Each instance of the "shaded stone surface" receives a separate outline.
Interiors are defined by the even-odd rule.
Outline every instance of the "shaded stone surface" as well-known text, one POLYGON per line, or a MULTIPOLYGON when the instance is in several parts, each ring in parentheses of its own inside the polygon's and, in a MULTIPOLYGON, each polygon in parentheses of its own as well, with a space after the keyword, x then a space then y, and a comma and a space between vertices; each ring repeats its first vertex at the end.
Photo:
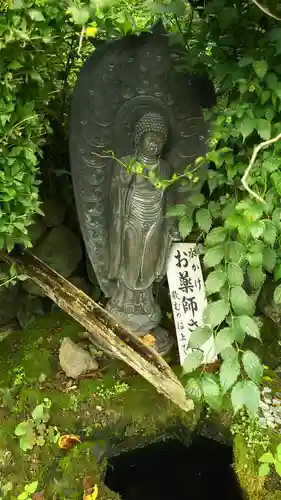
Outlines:
POLYGON ((82 246, 80 240, 67 228, 61 225, 52 229, 48 235, 35 251, 36 256, 53 269, 67 279, 75 270, 82 258, 82 246))
POLYGON ((30 279, 29 279, 25 281, 22 286, 25 291, 29 294, 39 297, 43 298, 47 296, 46 295, 42 289, 35 283, 30 279))
POLYGON ((91 290, 91 286, 86 280, 86 279, 80 276, 71 276, 69 279, 70 282, 79 289, 82 290, 85 294, 90 295, 91 290))
POLYGON ((71 339, 66 337, 62 342, 59 353, 59 358, 61 367, 64 371, 68 377, 75 379, 81 375, 87 372, 98 369, 98 365, 96 361, 91 357, 90 353, 86 351, 79 346, 74 343, 71 339))
POLYGON ((26 295, 20 297, 19 309, 17 313, 17 318, 19 323, 22 328, 30 324, 38 317, 44 315, 44 307, 42 298, 26 295))
POLYGON ((37 243, 39 239, 40 240, 43 236, 46 231, 46 227, 44 226, 42 218, 38 216, 34 219, 34 223, 29 227, 28 231, 28 235, 34 247, 37 243))
POLYGON ((55 199, 48 199, 43 203, 42 208, 42 209, 44 213, 44 224, 48 227, 54 227, 59 225, 62 224, 65 218, 66 214, 66 208, 64 204, 60 201, 55 199))

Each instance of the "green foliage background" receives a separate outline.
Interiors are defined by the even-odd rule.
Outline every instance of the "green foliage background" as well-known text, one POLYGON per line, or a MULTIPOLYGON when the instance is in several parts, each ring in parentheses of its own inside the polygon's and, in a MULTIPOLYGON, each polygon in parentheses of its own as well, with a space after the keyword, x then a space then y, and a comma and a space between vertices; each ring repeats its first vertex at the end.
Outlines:
MULTIPOLYGON (((184 0, 155 0, 74 2, 51 0, 12 0, 0 5, 0 248, 12 249, 16 241, 30 247, 28 229, 34 215, 39 212, 40 161, 45 138, 52 133, 49 122, 55 109, 60 109, 60 120, 64 117, 76 72, 93 45, 106 39, 150 29, 154 22, 161 17, 173 40, 182 45, 182 55, 179 69, 196 73, 206 71, 214 82, 219 96, 217 106, 207 116, 213 123, 207 160, 210 164, 207 190, 186 200, 186 204, 175 208, 173 213, 178 218, 181 233, 184 239, 195 229, 199 235, 197 240, 203 243, 204 263, 208 274, 206 285, 209 302, 205 314, 205 325, 192 336, 191 342, 194 352, 186 361, 185 370, 189 375, 187 382, 187 395, 206 401, 214 409, 221 409, 229 391, 235 411, 246 406, 250 415, 255 415, 259 402, 259 384, 263 370, 260 360, 252 351, 243 348, 246 336, 260 340, 259 320, 255 315, 255 300, 268 275, 274 275, 278 285, 281 278, 281 218, 281 142, 277 141, 260 152, 248 179, 251 189, 265 200, 263 204, 245 191, 241 181, 256 145, 277 135, 281 129, 281 24, 263 13, 252 1, 209 0, 200 15, 184 0), (209 374, 196 370, 202 362, 201 346, 213 334, 217 351, 223 361, 219 374, 209 374)), ((281 287, 276 286, 275 303, 281 303, 281 287)))

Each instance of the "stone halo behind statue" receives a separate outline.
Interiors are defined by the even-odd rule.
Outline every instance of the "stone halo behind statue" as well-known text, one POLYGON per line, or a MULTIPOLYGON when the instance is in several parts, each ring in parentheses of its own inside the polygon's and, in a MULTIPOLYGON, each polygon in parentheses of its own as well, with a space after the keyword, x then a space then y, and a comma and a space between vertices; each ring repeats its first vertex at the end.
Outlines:
POLYGON ((156 328, 161 318, 161 311, 153 296, 153 283, 162 279, 166 273, 167 262, 172 243, 180 239, 175 222, 167 217, 168 208, 183 201, 180 189, 157 189, 149 179, 149 172, 153 171, 163 179, 170 179, 174 173, 181 174, 188 165, 192 165, 197 157, 205 155, 207 130, 200 105, 200 98, 190 76, 177 73, 174 68, 175 54, 165 35, 143 33, 139 36, 130 36, 107 44, 93 53, 80 72, 73 96, 70 125, 70 153, 73 184, 79 219, 87 251, 101 287, 109 300, 107 308, 115 318, 139 335, 156 328))

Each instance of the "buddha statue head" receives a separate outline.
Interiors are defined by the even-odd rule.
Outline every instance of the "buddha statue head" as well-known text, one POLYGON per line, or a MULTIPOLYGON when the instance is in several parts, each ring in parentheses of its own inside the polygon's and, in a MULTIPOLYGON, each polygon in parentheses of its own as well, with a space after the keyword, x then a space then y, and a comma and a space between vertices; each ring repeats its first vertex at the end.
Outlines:
POLYGON ((161 115, 157 113, 150 112, 143 115, 137 123, 135 131, 135 144, 137 153, 144 157, 148 159, 155 159, 159 157, 167 140, 168 136, 168 129, 166 123, 164 119, 161 115))

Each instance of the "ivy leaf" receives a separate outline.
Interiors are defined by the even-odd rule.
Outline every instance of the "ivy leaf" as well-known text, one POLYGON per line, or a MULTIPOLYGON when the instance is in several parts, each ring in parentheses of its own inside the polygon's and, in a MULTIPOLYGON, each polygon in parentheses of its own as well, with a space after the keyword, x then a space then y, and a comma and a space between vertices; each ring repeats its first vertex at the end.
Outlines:
POLYGON ((273 211, 272 216, 272 222, 274 223, 278 233, 280 233, 281 231, 281 209, 279 208, 277 208, 273 211))
POLYGON ((240 286, 242 285, 244 281, 244 277, 243 272, 241 268, 238 264, 233 263, 229 263, 227 267, 227 275, 229 283, 232 286, 240 286))
POLYGON ((265 140, 269 140, 271 137, 271 124, 268 120, 264 119, 258 119, 257 121, 257 125, 256 127, 259 134, 261 138, 265 140))
POLYGON ((259 205, 257 202, 253 201, 250 199, 245 199, 241 201, 236 205, 236 209, 239 213, 243 213, 244 215, 245 216, 250 218, 250 220, 255 221, 261 218, 261 217, 263 213, 263 208, 260 203, 259 205))
POLYGON ((253 300, 250 296, 246 294, 245 290, 240 286, 236 286, 231 289, 230 296, 231 306, 232 304, 233 309, 238 316, 246 315, 247 316, 253 316, 255 311, 255 304, 253 300))
POLYGON ((245 247, 241 244, 239 242, 233 241, 228 241, 225 246, 226 256, 227 261, 230 261, 236 263, 240 262, 242 257, 243 257, 245 251, 245 247))
POLYGON ((253 58, 251 57, 243 57, 239 60, 238 65, 241 68, 251 65, 252 65, 253 61, 253 58))
POLYGON ((207 236, 205 240, 205 245, 208 247, 213 247, 222 243, 226 240, 227 234, 227 230, 222 227, 218 227, 213 229, 212 230, 207 236))
POLYGON ((182 238, 183 239, 185 239, 190 233, 192 229, 193 225, 193 220, 191 216, 190 215, 186 215, 182 217, 179 222, 179 231, 182 238))
POLYGON ((263 256, 261 252, 258 252, 254 253, 248 253, 246 256, 247 260, 252 267, 258 267, 262 265, 263 260, 263 256))
POLYGON ((185 386, 185 391, 187 398, 190 398, 196 401, 200 401, 202 397, 202 390, 200 382, 197 378, 193 377, 189 378, 185 386))
POLYGON ((205 344, 208 341, 212 334, 212 331, 207 327, 198 327, 192 332, 190 337, 189 340, 189 347, 192 348, 198 348, 205 344))
POLYGON ((215 301, 209 304, 205 310, 204 313, 204 317, 205 323, 213 327, 220 325, 224 320, 228 314, 230 309, 230 304, 226 300, 222 299, 221 300, 215 301))
POLYGON ((261 95, 261 105, 263 106, 270 98, 271 94, 270 90, 264 90, 261 95))
POLYGON ((260 392, 256 384, 250 380, 247 380, 243 382, 237 382, 235 386, 233 387, 231 395, 231 399, 233 407, 236 412, 246 406, 246 408, 250 417, 253 418, 255 417, 259 406, 260 400, 260 392))
POLYGON ((200 366, 203 362, 204 356, 202 351, 198 350, 194 350, 188 354, 184 361, 183 368, 183 372, 185 373, 189 373, 193 371, 200 366))
POLYGON ((170 208, 168 211, 167 215, 170 216, 176 216, 181 217, 185 215, 186 215, 187 211, 188 211, 188 207, 186 205, 180 204, 181 205, 176 205, 170 208))
POLYGON ((216 354, 218 354, 225 349, 233 344, 234 340, 236 340, 236 333, 235 329, 228 327, 226 327, 219 331, 215 339, 215 350, 216 354))
POLYGON ((225 249, 224 245, 217 245, 207 250, 207 251, 204 257, 204 264, 206 268, 213 267, 217 265, 222 261, 224 257, 225 249))
POLYGON ((27 492, 25 491, 21 493, 17 498, 17 500, 28 500, 28 498, 30 498, 27 492))
POLYGON ((259 458, 259 462, 266 463, 274 463, 274 459, 275 461, 273 454, 271 452, 267 452, 265 453, 259 458))
POLYGON ((265 477, 269 474, 270 470, 270 467, 268 463, 266 463, 262 464, 259 468, 258 475, 260 477, 265 477))
POLYGON ((265 227, 264 222, 259 220, 260 221, 254 221, 254 222, 250 224, 249 228, 251 233, 254 238, 259 238, 263 233, 265 229, 265 227))
POLYGON ((19 423, 15 429, 15 434, 16 436, 20 436, 24 435, 30 430, 31 426, 30 422, 26 420, 19 423))
POLYGON ((207 233, 208 233, 212 225, 212 219, 210 214, 208 210, 204 208, 200 208, 196 213, 196 221, 200 229, 207 233))
POLYGON ((265 222, 264 220, 265 228, 263 235, 263 238, 266 243, 271 246, 273 246, 276 240, 277 236, 277 230, 275 225, 274 222, 270 221, 271 220, 266 220, 265 222))
POLYGON ((232 327, 235 331, 236 341, 242 345, 244 343, 246 335, 245 331, 241 328, 240 324, 237 317, 234 317, 232 323, 232 327))
POLYGON ((271 248, 268 247, 264 249, 263 258, 263 264, 266 270, 267 270, 270 272, 272 272, 276 264, 277 256, 277 254, 275 250, 271 248))
POLYGON ((259 290, 263 284, 266 278, 266 276, 263 272, 261 267, 255 267, 249 266, 247 270, 251 286, 254 290, 259 290))
POLYGON ((219 385, 216 380, 215 376, 211 374, 207 374, 202 377, 202 379, 201 383, 205 401, 207 402, 210 407, 217 411, 221 410, 222 402, 222 396, 219 385))
POLYGON ((254 320, 251 317, 244 315, 237 318, 238 323, 241 328, 247 335, 251 336, 260 340, 260 332, 258 326, 254 320))
POLYGON ((245 117, 240 124, 239 128, 241 135, 242 133, 243 139, 244 140, 254 131, 256 124, 256 119, 248 117, 245 117))
POLYGON ((274 280, 277 281, 280 279, 281 279, 281 262, 279 262, 276 266, 274 270, 274 280))
POLYGON ((236 358, 237 360, 237 352, 235 348, 231 345, 222 350, 220 354, 223 360, 225 360, 231 358, 236 358))
POLYGON ((32 482, 27 485, 26 484, 25 490, 31 495, 33 495, 36 491, 39 483, 37 482, 39 481, 34 481, 32 482))
POLYGON ((31 432, 26 435, 22 436, 20 439, 20 446, 21 450, 25 452, 33 449, 35 438, 35 434, 31 432))
POLYGON ((244 368, 247 374, 251 379, 253 381, 257 384, 261 383, 260 382, 263 371, 263 366, 260 361, 258 357, 254 352, 250 351, 247 351, 243 353, 242 360, 244 368))
POLYGON ((188 200, 191 205, 195 207, 199 207, 203 205, 205 201, 205 198, 203 194, 199 193, 194 193, 190 195, 188 200))
POLYGON ((35 81, 40 82, 40 83, 44 81, 43 80, 41 76, 38 71, 34 70, 36 69, 30 69, 28 73, 31 79, 35 81))
POLYGON ((254 61, 252 65, 257 75, 260 79, 263 79, 265 76, 268 70, 268 66, 266 61, 264 60, 260 60, 258 61, 254 61))
POLYGON ((231 399, 232 403, 235 413, 241 409, 243 408, 245 399, 244 392, 244 386, 243 382, 237 382, 233 388, 231 394, 231 399))
POLYGON ((40 10, 36 9, 29 9, 28 12, 29 15, 32 20, 38 22, 44 22, 45 20, 44 16, 40 10))
POLYGON ((38 404, 34 409, 32 413, 32 417, 35 421, 39 421, 43 419, 45 414, 45 408, 44 404, 38 404))
MULTIPOLYGON (((273 172, 271 176, 270 175, 270 179, 277 193, 277 194, 281 195, 281 173, 279 172, 273 172)), ((280 219, 279 222, 280 224, 280 219)))
POLYGON ((237 353, 236 355, 236 359, 235 357, 231 357, 225 360, 222 364, 220 370, 220 382, 223 392, 226 393, 234 384, 237 380, 238 377, 240 373, 240 365, 239 363, 237 353))
POLYGON ((225 272, 221 270, 218 269, 209 274, 205 283, 206 290, 207 294, 210 294, 218 292, 224 285, 226 281, 227 277, 225 272))
POLYGON ((281 285, 280 285, 275 289, 274 294, 274 303, 278 305, 281 304, 281 285))
POLYGON ((81 26, 85 25, 88 21, 90 16, 89 9, 86 7, 81 6, 77 7, 73 6, 67 10, 67 13, 71 14, 73 19, 74 23, 79 25, 81 26))
POLYGON ((256 416, 258 409, 260 401, 260 392, 258 387, 254 382, 250 380, 246 380, 245 382, 244 380, 244 403, 247 409, 249 416, 253 418, 256 416))

